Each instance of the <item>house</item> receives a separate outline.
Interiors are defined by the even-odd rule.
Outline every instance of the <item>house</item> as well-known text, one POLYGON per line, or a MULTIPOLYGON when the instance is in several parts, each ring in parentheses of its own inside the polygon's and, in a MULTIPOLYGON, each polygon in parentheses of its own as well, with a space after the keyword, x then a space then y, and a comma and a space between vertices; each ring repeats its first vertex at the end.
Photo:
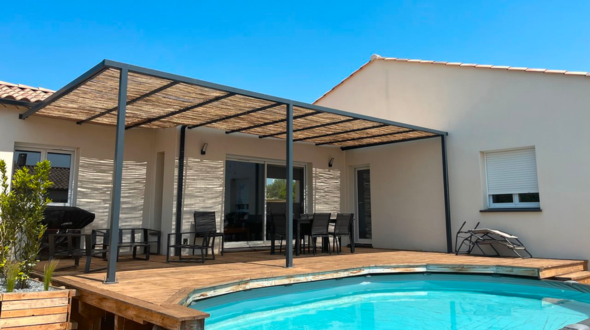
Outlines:
MULTIPOLYGON (((448 252, 453 247, 450 237, 466 220, 470 227, 480 220, 483 226, 519 233, 535 257, 589 258, 589 244, 582 233, 590 226, 584 219, 583 204, 589 196, 590 173, 583 167, 590 159, 586 151, 589 96, 584 92, 590 79, 580 73, 563 72, 552 74, 513 68, 395 60, 376 57, 317 101, 315 105, 295 104, 293 158, 293 213, 332 212, 354 212, 357 216, 357 242, 383 248, 448 252), (448 192, 446 188, 446 158, 448 162, 448 192), (323 120, 311 111, 326 115, 323 120)), ((286 179, 284 106, 278 103, 258 103, 248 99, 259 97, 269 102, 274 98, 171 75, 140 69, 142 76, 129 70, 128 108, 122 161, 120 226, 156 228, 165 234, 192 228, 194 210, 216 211, 219 228, 226 233, 226 248, 247 248, 268 244, 267 214, 284 211, 289 203, 272 193, 271 185, 286 179), (202 112, 190 111, 177 122, 166 117, 217 88, 229 94, 210 94, 215 106, 198 102, 202 112), (153 103, 143 108, 138 105, 149 100, 153 103), (205 90, 189 89, 192 83, 205 90), (243 120, 239 125, 233 122, 240 115, 243 120), (163 80, 156 84, 151 78, 163 80)), ((10 173, 14 166, 29 166, 41 159, 49 159, 60 171, 69 173, 68 190, 52 194, 54 202, 88 209, 97 215, 93 228, 107 228, 112 217, 113 170, 116 166, 118 76, 106 60, 98 70, 91 71, 56 93, 45 89, 0 82, 0 158, 8 163, 10 173)))
MULTIPOLYGON (((436 128, 448 132, 448 171, 453 233, 466 221, 471 228, 479 221, 483 227, 500 228, 520 235, 535 256, 588 259, 590 255, 590 241, 587 234, 590 230, 586 207, 590 198, 590 154, 589 150, 590 136, 587 126, 590 121, 590 73, 580 72, 389 58, 373 55, 371 60, 315 102, 315 104, 347 110, 362 109, 367 115, 436 128)), ((440 231, 438 224, 442 221, 434 216, 412 218, 413 211, 437 207, 440 194, 437 189, 408 194, 405 199, 395 194, 386 210, 373 209, 375 227, 380 220, 386 222, 379 232, 391 236, 391 248, 418 248, 425 239, 425 232, 440 231)), ((418 157, 414 147, 405 158, 391 159, 411 144, 435 150, 438 141, 426 140, 391 146, 395 151, 378 146, 347 153, 347 165, 370 161, 372 172, 381 179, 373 181, 373 188, 382 192, 403 189, 413 192, 412 182, 398 182, 376 172, 381 164, 406 163, 408 168, 417 167, 418 161, 407 157, 418 157)))

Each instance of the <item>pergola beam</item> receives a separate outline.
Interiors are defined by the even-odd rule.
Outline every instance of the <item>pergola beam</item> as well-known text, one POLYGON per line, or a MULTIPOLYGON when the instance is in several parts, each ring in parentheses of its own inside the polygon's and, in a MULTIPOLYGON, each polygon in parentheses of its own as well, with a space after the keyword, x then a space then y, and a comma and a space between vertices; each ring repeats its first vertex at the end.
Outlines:
POLYGON ((361 145, 357 145, 351 146, 341 147, 341 150, 345 151, 348 150, 363 148, 377 146, 392 144, 397 143, 413 141, 427 139, 438 137, 441 135, 429 135, 431 136, 426 136, 414 138, 398 140, 373 143, 361 145))
POLYGON ((178 110, 162 115, 132 124, 126 127, 126 129, 129 129, 147 124, 167 118, 173 116, 195 109, 221 100, 236 95, 233 93, 229 93, 224 95, 216 97, 212 99, 178 110))
MULTIPOLYGON (((109 60, 104 60, 62 88, 48 97, 25 112, 26 113, 19 114, 19 119, 26 119, 30 116, 34 114, 49 104, 57 100, 75 90, 76 88, 100 73, 107 68, 106 63, 109 60)), ((119 69, 123 69, 120 66, 119 69)))
MULTIPOLYGON (((148 97, 158 93, 175 85, 179 84, 180 83, 174 81, 170 83, 153 90, 134 99, 127 102, 127 106, 137 102, 148 97)), ((78 126, 86 122, 91 121, 98 118, 115 111, 119 108, 118 106, 110 109, 77 122, 78 126)))
MULTIPOLYGON (((224 133, 229 134, 248 130, 267 126, 287 121, 287 119, 278 119, 280 120, 276 120, 269 122, 263 123, 242 128, 228 131, 224 133)), ((318 112, 311 112, 309 113, 308 113, 296 116, 293 116, 293 120, 297 119, 311 116, 319 114, 318 112)))
MULTIPOLYGON (((296 129, 293 130, 293 132, 297 132, 314 129, 329 126, 345 123, 354 121, 359 119, 353 118, 343 120, 334 122, 320 124, 312 126, 296 129)), ((288 132, 283 132, 264 135, 259 136, 259 138, 264 138, 277 136, 286 134, 288 132)))
POLYGON ((301 141, 313 139, 326 137, 345 134, 350 133, 362 131, 387 126, 386 124, 380 124, 376 125, 367 127, 354 129, 346 131, 337 132, 318 135, 296 139, 293 141, 301 141))
POLYGON ((237 114, 231 115, 213 120, 211 120, 207 122, 195 125, 188 126, 189 129, 191 129, 216 123, 227 120, 235 118, 254 113, 270 109, 279 105, 281 104, 279 103, 275 103, 273 104, 253 109, 243 112, 237 114))
POLYGON ((369 136, 358 137, 345 139, 338 140, 319 143, 316 143, 316 146, 338 143, 354 141, 381 137, 397 135, 405 133, 413 132, 415 130, 409 130, 399 132, 387 133, 369 136))

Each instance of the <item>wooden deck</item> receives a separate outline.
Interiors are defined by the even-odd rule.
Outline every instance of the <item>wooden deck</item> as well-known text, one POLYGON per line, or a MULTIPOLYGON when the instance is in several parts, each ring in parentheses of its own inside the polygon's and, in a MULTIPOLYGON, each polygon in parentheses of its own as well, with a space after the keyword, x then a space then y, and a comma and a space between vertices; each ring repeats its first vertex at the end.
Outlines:
MULTIPOLYGON (((470 256, 456 256, 451 254, 359 248, 355 254, 345 253, 338 255, 303 255, 295 259, 295 268, 284 268, 284 255, 271 255, 267 252, 238 252, 228 253, 204 264, 165 263, 164 257, 155 255, 148 261, 140 261, 122 256, 118 266, 118 284, 103 285, 105 272, 86 274, 75 268, 62 269, 73 264, 72 260, 62 260, 54 276, 54 284, 76 289, 79 302, 116 315, 114 319, 121 318, 142 324, 156 324, 168 329, 200 329, 207 314, 180 305, 188 303, 187 296, 192 293, 205 292, 211 287, 224 288, 226 293, 240 289, 232 284, 241 283, 241 288, 251 288, 247 284, 257 280, 257 287, 267 285, 260 279, 279 278, 284 282, 274 280, 273 284, 310 280, 316 280, 329 277, 315 276, 300 277, 304 274, 319 274, 338 270, 343 277, 357 274, 362 267, 376 267, 380 273, 417 272, 450 272, 502 274, 524 276, 544 279, 575 272, 587 270, 587 261, 576 260, 497 258, 470 256)), ((99 259, 93 259, 93 268, 106 266, 106 262, 99 259)), ((41 271, 43 262, 36 267, 41 271)))

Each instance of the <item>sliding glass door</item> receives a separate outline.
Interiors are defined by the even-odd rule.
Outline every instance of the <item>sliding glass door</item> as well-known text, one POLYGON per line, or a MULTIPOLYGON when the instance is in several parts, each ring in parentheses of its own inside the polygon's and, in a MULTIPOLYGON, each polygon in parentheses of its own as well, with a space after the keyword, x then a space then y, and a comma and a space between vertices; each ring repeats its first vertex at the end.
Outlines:
POLYGON ((228 160, 226 163, 225 186, 224 231, 226 242, 241 242, 260 241, 264 240, 264 183, 265 175, 264 164, 228 160))
MULTIPOLYGON (((279 163, 263 161, 256 161, 226 160, 225 183, 224 231, 227 247, 242 247, 264 245, 270 238, 270 215, 274 213, 285 213, 286 203, 286 167, 279 163)), ((294 211, 296 215, 304 212, 305 184, 305 166, 294 166, 294 179, 291 186, 294 192, 294 211)))
MULTIPOLYGON (((275 213, 285 214, 286 206, 286 170, 285 166, 279 165, 268 165, 267 168, 266 191, 266 210, 268 215, 275 213)), ((293 181, 291 188, 293 191, 293 211, 296 216, 304 212, 304 206, 303 202, 304 198, 304 169, 301 167, 294 167, 293 172, 293 181)))

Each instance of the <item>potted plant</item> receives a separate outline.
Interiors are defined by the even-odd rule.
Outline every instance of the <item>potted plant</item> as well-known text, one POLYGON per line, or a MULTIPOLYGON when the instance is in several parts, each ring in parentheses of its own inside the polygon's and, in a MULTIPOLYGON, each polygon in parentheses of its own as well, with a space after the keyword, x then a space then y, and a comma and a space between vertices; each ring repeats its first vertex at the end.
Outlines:
MULTIPOLYGON (((9 189, 6 163, 0 159, 1 190, 0 198, 0 328, 5 329, 32 327, 36 329, 69 329, 69 322, 71 301, 74 291, 55 288, 30 278, 31 273, 36 264, 41 245, 41 239, 47 227, 42 223, 44 211, 49 202, 48 191, 52 184, 49 180, 50 165, 48 161, 39 162, 31 171, 26 166, 14 171, 11 190, 9 189)), ((46 267, 45 274, 50 277, 56 265, 55 261, 46 267)), ((48 282, 50 278, 43 279, 48 282)))

